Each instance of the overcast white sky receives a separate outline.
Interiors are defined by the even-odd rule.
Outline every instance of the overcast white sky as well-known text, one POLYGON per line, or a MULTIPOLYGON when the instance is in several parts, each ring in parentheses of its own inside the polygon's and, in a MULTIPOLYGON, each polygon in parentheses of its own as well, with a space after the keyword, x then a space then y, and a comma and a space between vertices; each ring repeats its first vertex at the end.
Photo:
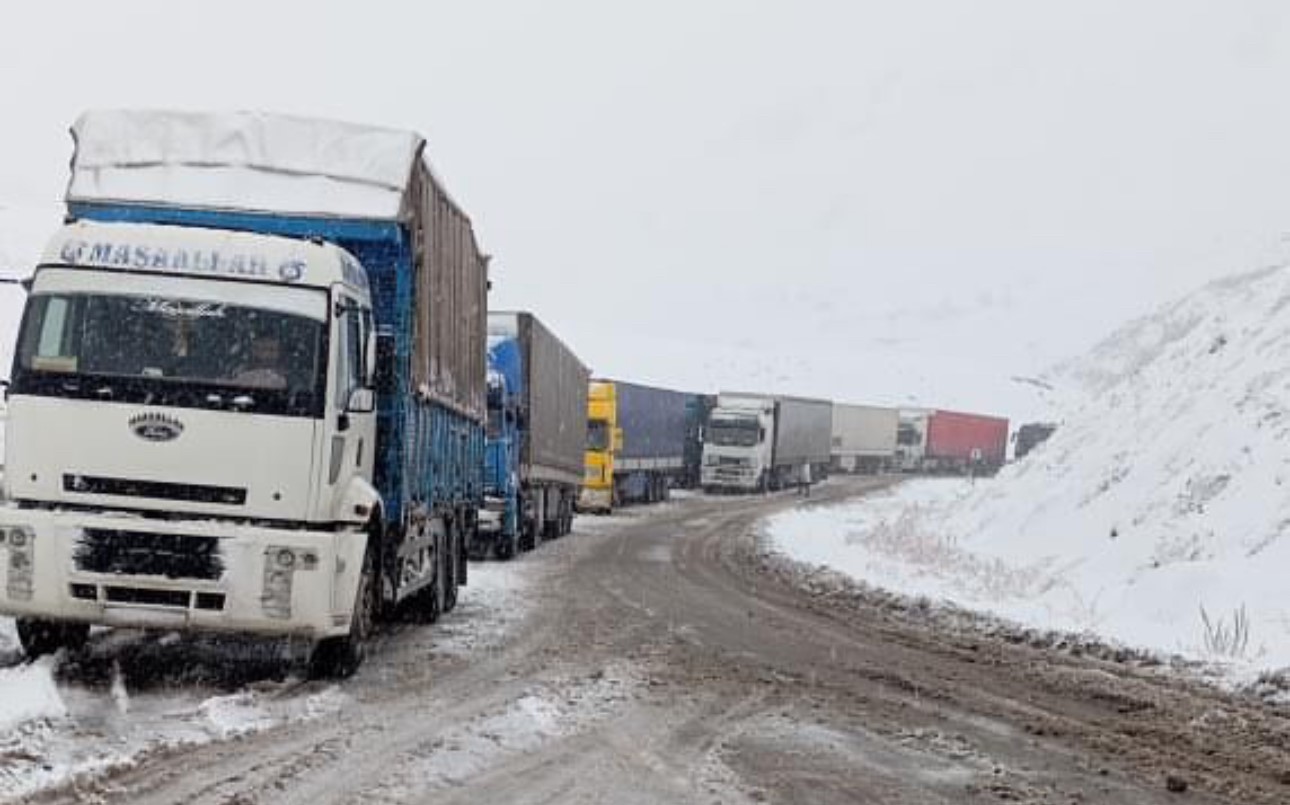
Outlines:
POLYGON ((1024 393, 1008 380, 1083 349, 1115 325, 1215 276, 1255 267, 1280 256, 1290 224, 1290 6, 1278 1, 878 2, 373 2, 46 2, 0 10, 1 206, 24 211, 0 240, 23 254, 54 225, 71 149, 66 128, 83 107, 124 106, 274 110, 418 129, 428 137, 430 157, 495 257, 493 304, 535 310, 601 374, 690 388, 757 387, 863 401, 914 402, 1024 415, 1024 393))

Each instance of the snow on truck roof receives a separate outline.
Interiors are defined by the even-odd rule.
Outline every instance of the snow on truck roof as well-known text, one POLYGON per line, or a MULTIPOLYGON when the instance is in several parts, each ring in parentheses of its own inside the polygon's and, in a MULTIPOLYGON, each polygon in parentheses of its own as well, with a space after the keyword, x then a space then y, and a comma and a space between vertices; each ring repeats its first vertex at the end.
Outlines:
POLYGON ((327 288, 335 284, 346 285, 364 295, 368 294, 368 278, 360 262, 335 244, 253 233, 164 225, 78 221, 63 226, 51 239, 39 265, 43 267, 65 266, 107 270, 139 272, 327 288))
POLYGON ((255 112, 206 113, 140 110, 97 110, 84 113, 72 127, 75 149, 67 198, 69 202, 152 204, 364 219, 398 219, 415 163, 421 157, 425 139, 416 133, 340 122, 255 112))

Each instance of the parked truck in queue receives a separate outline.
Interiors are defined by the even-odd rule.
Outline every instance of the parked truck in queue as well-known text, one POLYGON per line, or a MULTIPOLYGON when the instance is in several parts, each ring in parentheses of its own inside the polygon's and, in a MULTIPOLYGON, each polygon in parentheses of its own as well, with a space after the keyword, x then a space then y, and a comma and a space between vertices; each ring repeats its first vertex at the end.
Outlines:
POLYGON ((703 420, 707 412, 702 395, 615 380, 595 379, 589 385, 587 414, 588 418, 584 481, 578 508, 583 510, 606 513, 623 504, 650 503, 667 499, 672 488, 688 486, 693 478, 694 461, 700 450, 696 443, 703 436, 703 420))
POLYGON ((819 479, 827 474, 831 458, 832 403, 826 400, 737 392, 721 392, 709 417, 703 450, 702 485, 709 491, 751 491, 777 489, 797 482, 809 465, 810 478, 819 479))
POLYGON ((833 404, 831 449, 833 470, 851 473, 874 473, 886 470, 896 464, 899 411, 894 408, 866 405, 835 403, 833 404))
POLYGON ((525 312, 490 312, 488 322, 488 423, 485 476, 485 506, 470 550, 474 557, 492 553, 503 560, 522 550, 532 550, 541 539, 561 536, 571 532, 575 509, 584 474, 584 453, 589 372, 582 362, 532 314, 525 312))
POLYGON ((423 158, 424 141, 414 133, 271 115, 105 111, 84 114, 74 126, 75 151, 66 199, 69 223, 58 230, 31 278, 9 388, 3 505, 0 509, 0 612, 16 617, 20 641, 31 656, 84 642, 91 624, 297 637, 310 645, 314 673, 348 675, 361 663, 374 622, 398 604, 431 620, 454 606, 483 492, 486 267, 467 217, 445 192, 423 158))

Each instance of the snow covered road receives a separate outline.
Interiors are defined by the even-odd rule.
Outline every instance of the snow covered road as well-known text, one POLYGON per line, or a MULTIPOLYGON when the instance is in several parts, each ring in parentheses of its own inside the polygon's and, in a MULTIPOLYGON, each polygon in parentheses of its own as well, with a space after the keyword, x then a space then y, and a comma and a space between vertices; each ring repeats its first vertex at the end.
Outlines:
MULTIPOLYGON (((476 564, 460 610, 435 627, 400 625, 387 630, 357 677, 337 686, 242 680, 229 684, 188 679, 195 669, 218 670, 220 662, 192 660, 186 673, 139 686, 142 667, 101 646, 94 651, 120 664, 129 705, 122 717, 110 672, 58 668, 53 678, 70 715, 25 722, 83 747, 106 747, 116 738, 81 716, 89 697, 105 715, 159 734, 167 713, 201 740, 139 747, 129 761, 44 790, 41 801, 161 803, 482 802, 676 802, 969 803, 1174 802, 1169 786, 1188 785, 1188 802, 1280 803, 1290 788, 1290 713, 1187 682, 1135 661, 1074 654, 930 618, 866 591, 813 587, 797 565, 760 553, 757 539, 762 518, 803 504, 786 494, 767 498, 692 498, 607 519, 581 518, 576 532, 510 564, 476 564), (235 730, 211 730, 211 711, 220 711, 235 730)), ((884 482, 839 479, 824 486, 807 508, 836 504, 884 482)))

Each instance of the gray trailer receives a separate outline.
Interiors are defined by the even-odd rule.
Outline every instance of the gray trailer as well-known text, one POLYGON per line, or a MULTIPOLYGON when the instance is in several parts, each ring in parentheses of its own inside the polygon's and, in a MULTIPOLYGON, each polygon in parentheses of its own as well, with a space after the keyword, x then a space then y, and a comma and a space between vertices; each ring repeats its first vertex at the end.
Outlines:
POLYGON ((776 396, 774 401, 776 410, 772 462, 775 479, 780 486, 788 483, 804 464, 810 464, 814 478, 821 478, 829 468, 832 430, 832 403, 826 400, 781 396, 776 396))
POLYGON ((521 464, 521 479, 548 480, 577 485, 583 479, 587 415, 587 394, 590 372, 577 356, 531 313, 517 313, 516 317, 521 348, 527 358, 523 408, 527 413, 521 464))
POLYGON ((842 472, 880 472, 892 466, 896 458, 899 411, 893 408, 874 406, 835 403, 833 407, 832 434, 832 469, 842 472))

